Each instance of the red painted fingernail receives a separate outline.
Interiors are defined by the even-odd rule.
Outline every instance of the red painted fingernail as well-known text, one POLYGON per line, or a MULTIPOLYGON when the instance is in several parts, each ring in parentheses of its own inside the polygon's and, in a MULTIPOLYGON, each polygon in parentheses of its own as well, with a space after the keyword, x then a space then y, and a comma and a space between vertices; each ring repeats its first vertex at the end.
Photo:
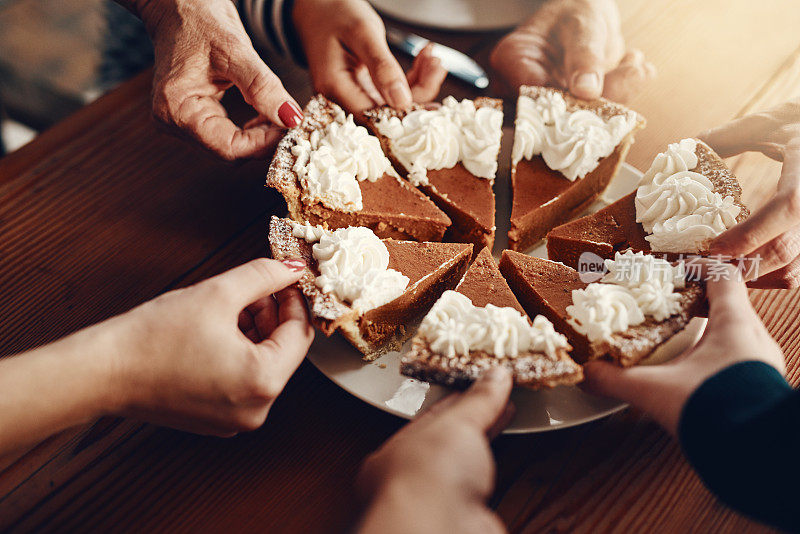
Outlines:
POLYGON ((303 121, 303 113, 295 103, 290 101, 286 101, 279 107, 278 114, 280 119, 287 128, 296 127, 303 121))
POLYGON ((306 266, 305 262, 300 259, 286 259, 281 261, 285 266, 294 272, 299 272, 304 270, 306 266))

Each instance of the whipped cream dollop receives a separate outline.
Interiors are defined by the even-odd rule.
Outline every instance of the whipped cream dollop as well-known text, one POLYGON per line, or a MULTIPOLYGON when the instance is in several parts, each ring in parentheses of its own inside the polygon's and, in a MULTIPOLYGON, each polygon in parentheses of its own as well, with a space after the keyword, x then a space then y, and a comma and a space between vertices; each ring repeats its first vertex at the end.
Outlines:
POLYGON ((587 336, 590 341, 594 341, 610 337, 613 333, 626 330, 631 326, 641 324, 644 320, 644 316, 629 288, 612 284, 591 283, 586 288, 572 291, 573 304, 565 308, 569 316, 568 321, 578 332, 587 336))
POLYGON ((348 227, 329 232, 323 232, 318 242, 312 246, 313 257, 317 260, 320 275, 316 277, 316 284, 323 292, 332 293, 342 300, 349 303, 359 314, 392 301, 404 292, 409 283, 409 278, 398 271, 388 268, 389 260, 389 252, 385 245, 370 229, 363 227, 348 227))
POLYGON ((375 181, 386 174, 395 175, 390 162, 382 151, 378 138, 369 134, 366 128, 355 124, 352 115, 347 115, 339 108, 334 121, 330 123, 322 130, 313 130, 308 139, 298 139, 291 151, 296 158, 293 170, 299 177, 303 190, 303 196, 307 201, 318 202, 332 209, 343 211, 360 211, 363 207, 361 191, 358 181, 375 181))
POLYGON ((557 351, 568 347, 566 337, 555 331, 549 320, 542 316, 537 316, 531 325, 519 311, 509 307, 499 307, 489 304, 484 307, 475 307, 469 298, 460 293, 449 290, 444 292, 423 320, 417 333, 429 343, 432 350, 449 358, 467 355, 472 351, 486 352, 500 358, 514 358, 524 353, 539 352, 546 354, 550 359, 557 359, 557 351))
POLYGON ((561 172, 568 180, 573 181, 584 176, 596 168, 602 158, 609 156, 626 135, 632 131, 636 124, 636 115, 632 112, 615 115, 606 119, 589 110, 582 109, 568 110, 562 93, 547 91, 534 98, 521 94, 518 99, 514 143, 512 151, 512 164, 540 154, 550 169, 561 172))
POLYGON ((415 185, 428 185, 427 171, 453 167, 460 161, 471 174, 482 178, 494 179, 497 169, 497 159, 502 133, 502 111, 488 106, 476 108, 474 102, 466 99, 459 102, 449 95, 437 109, 420 109, 409 112, 403 118, 393 117, 383 118, 376 123, 377 130, 391 141, 393 153, 409 172, 409 180, 415 185))
POLYGON ((616 284, 628 288, 642 311, 646 315, 653 316, 656 320, 660 321, 680 311, 680 294, 674 290, 684 288, 686 272, 684 262, 678 262, 675 266, 663 259, 648 255, 641 252, 635 253, 629 250, 623 254, 616 252, 614 260, 604 260, 607 272, 600 282, 616 284))
POLYGON ((604 260, 607 272, 599 282, 590 284, 586 288, 572 291, 573 304, 567 307, 568 321, 577 331, 587 336, 591 342, 608 338, 613 334, 642 323, 646 316, 651 316, 660 322, 680 311, 680 294, 676 290, 685 288, 685 267, 682 261, 674 266, 665 260, 639 252, 627 251, 623 253, 616 252, 614 260, 604 260))
POLYGON ((294 221, 290 222, 292 230, 292 235, 298 239, 302 239, 309 243, 314 243, 319 241, 325 231, 325 229, 320 226, 312 225, 307 222, 305 224, 294 221))
POLYGON ((669 145, 666 151, 658 155, 644 176, 637 190, 635 201, 636 219, 650 235, 645 237, 654 251, 669 252, 699 252, 706 248, 710 240, 734 225, 741 209, 731 196, 722 197, 708 178, 691 170, 697 168, 696 140, 688 138, 669 145))

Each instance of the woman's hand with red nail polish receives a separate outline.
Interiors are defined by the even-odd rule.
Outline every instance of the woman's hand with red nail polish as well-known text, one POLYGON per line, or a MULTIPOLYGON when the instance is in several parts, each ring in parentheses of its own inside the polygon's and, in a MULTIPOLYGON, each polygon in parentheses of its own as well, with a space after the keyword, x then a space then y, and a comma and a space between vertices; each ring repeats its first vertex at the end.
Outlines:
POLYGON ((427 102, 435 99, 446 74, 438 59, 432 57, 430 48, 419 54, 410 71, 406 75, 390 51, 386 39, 384 23, 372 7, 364 0, 296 0, 293 10, 293 20, 303 45, 315 89, 330 97, 351 112, 356 113, 384 103, 400 109, 407 109, 414 102, 427 102))
POLYGON ((229 0, 210 0, 202 2, 191 0, 132 0, 124 2, 142 17, 154 43, 155 59, 153 98, 153 113, 157 120, 171 132, 191 140, 225 160, 268 157, 283 134, 283 128, 297 125, 302 118, 300 108, 283 86, 281 81, 267 66, 255 50, 244 28, 234 3, 229 0), (231 120, 221 102, 222 95, 234 85, 257 113, 257 118, 240 128, 231 120))
POLYGON ((263 424, 272 404, 305 356, 313 337, 303 296, 295 286, 305 266, 301 259, 288 264, 271 259, 257 259, 190 287, 167 293, 124 314, 92 328, 114 333, 114 366, 120 399, 116 413, 202 434, 228 435, 257 428, 263 424))
POLYGON ((480 532, 486 534, 505 532, 502 523, 485 504, 494 489, 495 467, 489 442, 510 422, 514 410, 508 402, 512 386, 511 375, 505 368, 499 367, 489 371, 465 392, 452 394, 433 406, 395 434, 364 462, 358 477, 359 491, 368 504, 359 532, 480 532))
POLYGON ((642 53, 636 50, 626 51, 621 31, 619 11, 614 0, 549 0, 544 2, 533 16, 500 41, 492 52, 491 63, 494 69, 500 73, 515 91, 520 85, 549 85, 564 88, 579 98, 592 99, 602 96, 624 103, 640 90, 644 83, 655 75, 655 68, 646 61, 642 53))

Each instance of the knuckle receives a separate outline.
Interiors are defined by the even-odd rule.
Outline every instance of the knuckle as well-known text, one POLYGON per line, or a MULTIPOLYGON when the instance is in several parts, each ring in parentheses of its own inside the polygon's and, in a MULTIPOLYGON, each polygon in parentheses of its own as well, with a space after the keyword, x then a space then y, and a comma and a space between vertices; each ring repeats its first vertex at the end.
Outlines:
POLYGON ((371 29, 368 19, 361 17, 354 17, 344 22, 342 29, 345 33, 350 35, 356 39, 365 39, 371 29))
POLYGON ((257 430, 262 426, 266 420, 268 413, 268 408, 263 410, 254 410, 237 413, 235 421, 236 427, 242 431, 246 431, 248 432, 257 430))
POLYGON ((262 279, 265 286, 273 287, 277 287, 279 286, 277 277, 273 268, 278 261, 265 258, 260 258, 250 262, 251 268, 255 270, 258 275, 262 279))
POLYGON ((212 39, 212 53, 215 59, 218 59, 226 63, 229 61, 231 52, 245 47, 249 44, 245 38, 240 34, 236 32, 226 31, 222 31, 212 39))
POLYGON ((797 289, 800 285, 800 274, 793 272, 786 272, 780 279, 779 287, 783 289, 797 289))
POLYGON ((282 84, 278 76, 268 70, 257 73, 246 88, 248 93, 255 96, 260 95, 267 95, 278 91, 282 89, 282 84))
POLYGON ((800 220, 800 188, 797 188, 786 194, 784 200, 787 212, 790 217, 795 220, 800 220))
POLYGON ((786 265, 793 261, 798 256, 800 245, 800 243, 797 236, 784 234, 774 239, 769 249, 769 252, 773 259, 781 265, 786 265))

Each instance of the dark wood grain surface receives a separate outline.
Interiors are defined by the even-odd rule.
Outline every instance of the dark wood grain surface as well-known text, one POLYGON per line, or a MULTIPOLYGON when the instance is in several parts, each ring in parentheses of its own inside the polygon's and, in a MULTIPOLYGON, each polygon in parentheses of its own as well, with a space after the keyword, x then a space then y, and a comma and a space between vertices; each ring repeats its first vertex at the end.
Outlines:
MULTIPOLYGON (((127 309, 173 287, 184 286, 265 253, 267 215, 283 210, 282 201, 262 187, 266 161, 226 166, 155 130, 149 114, 149 75, 143 75, 66 120, 28 146, 0 161, 0 354, 7 355, 41 344, 127 309)), ((228 440, 200 437, 125 420, 105 419, 57 435, 20 454, 0 460, 0 530, 109 531, 248 531, 321 532, 345 529, 359 512, 350 486, 361 459, 402 425, 402 421, 352 398, 306 362, 292 379, 261 430, 228 440)), ((538 435, 501 437, 494 446, 498 462, 498 488, 491 502, 511 531, 690 531, 741 532, 766 530, 719 504, 694 474, 675 442, 652 422, 630 410, 581 427, 538 435)), ((791 0, 642 2, 621 1, 625 36, 657 63, 661 76, 631 103, 650 120, 640 136, 628 161, 642 169, 665 143, 794 95, 800 82, 800 42, 792 22, 800 19, 800 6, 791 0)), ((752 291, 751 300, 786 353, 792 383, 798 382, 800 292, 792 291, 752 291)), ((743 181, 749 205, 758 206, 773 188, 777 168, 759 156, 746 155, 731 162, 743 181)), ((498 34, 466 35, 445 33, 432 35, 484 61, 498 34)), ((276 62, 286 85, 301 102, 313 92, 303 71, 276 62)), ((467 87, 450 81, 443 92, 469 96, 467 87)))

